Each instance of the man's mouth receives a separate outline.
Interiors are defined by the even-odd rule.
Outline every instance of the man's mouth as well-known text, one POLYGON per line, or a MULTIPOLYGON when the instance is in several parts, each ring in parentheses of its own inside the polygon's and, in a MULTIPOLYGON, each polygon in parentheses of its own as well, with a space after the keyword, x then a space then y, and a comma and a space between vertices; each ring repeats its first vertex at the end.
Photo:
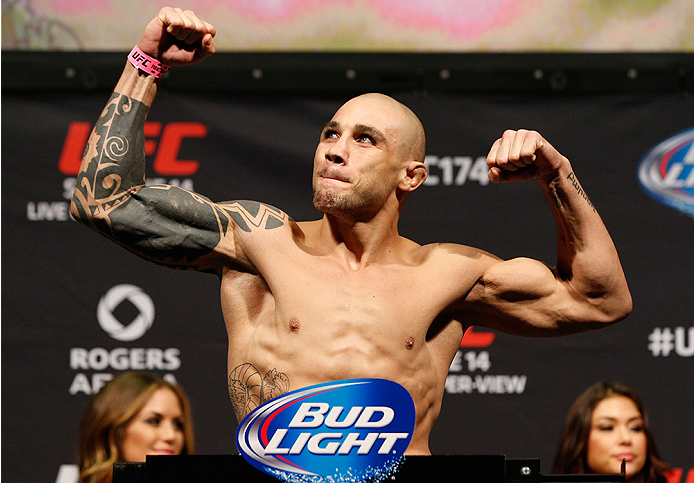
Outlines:
POLYGON ((345 177, 340 175, 341 174, 326 172, 323 172, 318 174, 321 178, 333 180, 342 182, 347 183, 349 182, 348 178, 345 177))

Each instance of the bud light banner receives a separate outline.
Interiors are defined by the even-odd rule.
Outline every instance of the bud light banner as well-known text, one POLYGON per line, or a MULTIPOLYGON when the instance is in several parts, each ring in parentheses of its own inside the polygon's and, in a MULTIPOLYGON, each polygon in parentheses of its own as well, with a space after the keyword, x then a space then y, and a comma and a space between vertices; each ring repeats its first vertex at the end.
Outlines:
POLYGON ((293 482, 342 482, 381 481, 395 472, 411 439, 415 421, 415 410, 413 400, 405 388, 394 382, 381 379, 351 379, 331 382, 300 389, 276 398, 257 408, 242 421, 237 430, 237 446, 246 460, 258 469, 283 480, 293 482))
POLYGON ((645 155, 639 166, 639 181, 646 192, 658 201, 673 208, 677 209, 694 217, 694 127, 667 139, 657 145, 645 155))

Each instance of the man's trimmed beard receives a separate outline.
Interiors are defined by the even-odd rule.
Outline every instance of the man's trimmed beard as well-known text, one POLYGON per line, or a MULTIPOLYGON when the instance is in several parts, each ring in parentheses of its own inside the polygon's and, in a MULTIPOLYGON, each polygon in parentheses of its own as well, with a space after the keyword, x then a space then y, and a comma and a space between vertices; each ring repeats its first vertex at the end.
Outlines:
POLYGON ((313 191, 313 204, 316 209, 324 213, 333 214, 342 213, 346 211, 352 211, 355 207, 355 203, 349 199, 350 197, 343 194, 339 194, 329 190, 324 190, 320 192, 314 188, 313 191))
POLYGON ((329 189, 317 190, 314 185, 313 190, 313 205, 318 211, 329 214, 347 214, 356 215, 370 210, 368 208, 374 206, 378 197, 376 192, 357 193, 353 192, 347 193, 339 193, 329 189))

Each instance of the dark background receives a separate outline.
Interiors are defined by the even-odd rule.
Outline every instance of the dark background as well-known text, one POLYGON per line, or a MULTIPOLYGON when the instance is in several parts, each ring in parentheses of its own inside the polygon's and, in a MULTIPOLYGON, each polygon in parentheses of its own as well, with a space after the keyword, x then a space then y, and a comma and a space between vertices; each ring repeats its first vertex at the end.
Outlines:
MULTIPOLYGON (((268 55, 222 54, 199 66, 172 70, 148 116, 151 123, 193 122, 207 126, 206 137, 183 139, 177 159, 198 161, 199 167, 193 175, 157 174, 148 155, 148 176, 193 183, 195 190, 215 200, 256 199, 280 207, 296 220, 318 218, 310 203, 311 161, 321 126, 346 99, 361 92, 380 91, 394 95, 418 113, 427 130, 429 159, 462 156, 481 158, 506 128, 537 129, 571 161, 580 181, 603 218, 617 245, 634 298, 634 312, 622 323, 600 331, 555 339, 529 339, 496 334, 491 346, 460 348, 461 366, 451 370, 450 377, 522 376, 523 386, 507 392, 448 393, 430 444, 435 454, 504 454, 508 457, 540 457, 543 472, 549 472, 565 414, 574 397, 595 381, 615 379, 634 387, 643 397, 661 453, 670 464, 683 470, 682 482, 694 464, 692 399, 694 219, 656 201, 643 190, 636 175, 640 161, 650 149, 671 136, 694 127, 693 62, 690 54, 577 54, 339 55, 304 54, 268 55), (686 331, 678 350, 656 356, 649 348, 649 336, 656 328, 686 331), (467 366, 471 356, 489 358, 488 370, 467 366), (265 75, 259 80, 251 72, 259 67, 265 75)), ((75 463, 78 424, 90 396, 84 390, 75 392, 75 381, 119 372, 115 367, 81 369, 70 367, 72 349, 179 349, 180 368, 152 371, 173 376, 186 390, 192 402, 197 442, 200 454, 235 453, 233 411, 226 392, 226 337, 219 304, 217 279, 212 275, 172 271, 147 263, 70 220, 52 220, 37 207, 66 208, 65 192, 76 173, 63 173, 58 168, 71 124, 95 122, 125 62, 125 53, 73 54, 2 52, 2 474, 9 481, 56 481, 59 465, 75 463), (136 341, 116 341, 98 325, 97 305, 107 291, 118 284, 136 284, 150 297, 156 309, 153 327, 136 341)), ((554 264, 556 246, 554 221, 537 184, 490 185, 471 175, 461 184, 447 182, 440 167, 432 164, 431 173, 440 183, 425 185, 409 198, 400 226, 402 234, 420 243, 448 241, 477 246, 505 258, 529 256, 554 264)), ((137 308, 125 301, 113 314, 126 326, 138 313, 137 308)))

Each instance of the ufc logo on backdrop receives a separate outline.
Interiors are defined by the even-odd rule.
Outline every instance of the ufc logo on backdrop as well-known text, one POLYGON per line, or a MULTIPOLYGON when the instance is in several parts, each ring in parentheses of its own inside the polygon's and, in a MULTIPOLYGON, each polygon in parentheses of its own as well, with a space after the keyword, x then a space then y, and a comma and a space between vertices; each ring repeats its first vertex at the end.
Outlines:
MULTIPOLYGON (((154 156, 153 163, 154 172, 161 176, 189 176, 195 174, 200 166, 197 160, 183 160, 177 159, 184 139, 191 138, 203 138, 207 136, 207 125, 197 122, 172 122, 166 123, 151 121, 144 124, 145 145, 145 155, 154 156)), ((69 127, 58 165, 60 172, 67 176, 77 176, 84 150, 93 126, 87 122, 72 122, 69 127)))

